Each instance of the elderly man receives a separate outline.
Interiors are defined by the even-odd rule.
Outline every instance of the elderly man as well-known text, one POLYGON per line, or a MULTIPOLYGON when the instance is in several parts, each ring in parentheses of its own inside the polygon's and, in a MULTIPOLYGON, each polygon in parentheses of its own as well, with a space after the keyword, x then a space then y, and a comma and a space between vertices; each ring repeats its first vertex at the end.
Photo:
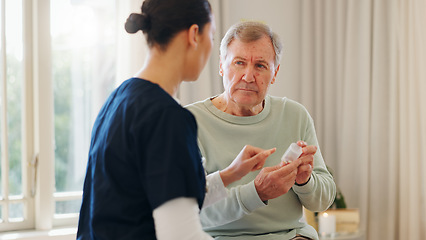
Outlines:
POLYGON ((205 168, 208 174, 227 167, 244 145, 248 144, 266 149, 276 147, 277 151, 269 157, 263 169, 249 174, 228 186, 228 197, 202 210, 201 217, 204 230, 217 239, 247 240, 248 239, 319 239, 316 230, 302 221, 304 207, 312 211, 324 211, 331 205, 335 197, 336 187, 331 174, 328 172, 319 148, 312 118, 302 105, 287 98, 271 96, 267 94, 270 85, 274 83, 278 71, 282 46, 278 38, 267 25, 253 22, 242 22, 231 27, 221 42, 220 53, 220 74, 223 78, 224 93, 187 106, 196 118, 199 127, 198 135, 201 152, 205 159, 205 168), (289 145, 295 141, 304 151, 297 160, 286 164, 281 162, 281 157, 289 145))

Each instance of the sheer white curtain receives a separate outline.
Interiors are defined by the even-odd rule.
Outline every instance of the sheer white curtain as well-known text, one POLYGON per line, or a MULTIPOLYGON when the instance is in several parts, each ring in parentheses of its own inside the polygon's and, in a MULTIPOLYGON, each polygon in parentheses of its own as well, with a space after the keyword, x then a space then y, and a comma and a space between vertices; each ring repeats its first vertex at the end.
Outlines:
POLYGON ((393 203, 396 210, 396 224, 398 231, 394 232, 401 239, 426 239, 426 139, 426 46, 426 30, 424 26, 426 22, 426 2, 422 0, 397 0, 396 4, 397 18, 397 39, 396 43, 397 53, 396 65, 397 69, 396 76, 392 84, 392 93, 393 99, 392 104, 391 139, 392 160, 395 164, 397 179, 392 183, 399 187, 397 191, 393 192, 394 196, 389 196, 400 200, 393 203))
POLYGON ((329 0, 327 1, 301 1, 299 10, 301 18, 300 23, 301 30, 299 52, 300 70, 300 101, 312 109, 323 151, 329 165, 334 169, 337 183, 342 190, 350 207, 357 207, 361 208, 362 224, 366 239, 426 239, 426 178, 424 173, 426 169, 426 131, 426 76, 425 72, 426 62, 426 31, 424 27, 426 20, 426 3, 422 0, 397 0, 377 1, 367 0, 351 1, 329 0))
MULTIPOLYGON (((266 1, 242 0, 212 0, 218 28, 212 57, 199 81, 182 85, 179 96, 184 104, 204 98, 221 92, 221 81, 218 77, 218 45, 226 29, 232 24, 242 19, 250 19, 266 22, 280 35, 284 43, 284 52, 281 69, 277 81, 271 88, 271 94, 288 96, 302 103, 309 109, 315 121, 321 148, 327 163, 334 171, 337 184, 343 192, 349 207, 361 208, 361 227, 365 232, 365 239, 417 240, 426 239, 426 35, 426 0, 325 0, 321 1, 301 0, 270 0, 266 1)), ((142 36, 131 36, 132 42, 124 31, 119 51, 122 69, 117 78, 121 81, 134 74, 142 65, 145 49, 140 44, 142 36)), ((127 7, 132 1, 135 11, 139 10, 142 0, 117 1, 127 7)), ((128 13, 126 8, 123 20, 119 25, 121 30, 128 13)))

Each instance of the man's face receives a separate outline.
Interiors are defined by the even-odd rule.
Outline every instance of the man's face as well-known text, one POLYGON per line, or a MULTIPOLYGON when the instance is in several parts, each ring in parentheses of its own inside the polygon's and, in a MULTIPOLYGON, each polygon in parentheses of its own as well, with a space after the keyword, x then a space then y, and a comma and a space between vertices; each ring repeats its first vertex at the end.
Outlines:
POLYGON ((262 103, 264 99, 269 87, 274 81, 279 68, 275 69, 274 58, 275 60, 275 53, 270 39, 266 36, 256 41, 248 43, 235 39, 228 45, 227 56, 222 57, 220 64, 220 72, 223 77, 223 82, 228 105, 233 105, 240 108, 251 108, 262 103))

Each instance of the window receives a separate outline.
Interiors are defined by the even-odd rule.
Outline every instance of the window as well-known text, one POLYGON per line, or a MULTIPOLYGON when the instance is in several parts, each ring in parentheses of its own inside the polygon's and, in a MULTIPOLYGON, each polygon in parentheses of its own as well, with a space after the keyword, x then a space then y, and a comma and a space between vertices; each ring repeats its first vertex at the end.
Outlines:
POLYGON ((51 20, 53 85, 54 101, 55 151, 55 216, 60 217, 76 215, 80 208, 81 194, 84 179, 92 125, 101 106, 113 88, 115 79, 116 40, 114 10, 114 1, 96 0, 77 1, 63 0, 51 0, 51 20))
POLYGON ((76 223, 80 206, 92 125, 101 106, 114 87, 117 46, 115 0, 0 0, 0 71, 0 231, 35 228, 39 220, 50 219, 47 224, 42 223, 42 227, 76 223), (51 216, 40 216, 39 209, 54 209, 51 216), (52 143, 47 148, 43 147, 45 143, 52 143), (54 182, 54 187, 49 186, 54 182))
POLYGON ((27 185, 24 183, 26 170, 23 161, 25 154, 25 128, 23 118, 25 116, 24 91, 25 63, 23 57, 23 29, 22 18, 23 20, 22 2, 10 0, 2 0, 0 6, 0 27, 1 31, 0 46, 1 51, 0 102, 0 131, 1 135, 0 142, 0 183, 0 224, 10 226, 17 225, 22 226, 26 226, 25 221, 28 204, 26 200, 26 193, 27 185))

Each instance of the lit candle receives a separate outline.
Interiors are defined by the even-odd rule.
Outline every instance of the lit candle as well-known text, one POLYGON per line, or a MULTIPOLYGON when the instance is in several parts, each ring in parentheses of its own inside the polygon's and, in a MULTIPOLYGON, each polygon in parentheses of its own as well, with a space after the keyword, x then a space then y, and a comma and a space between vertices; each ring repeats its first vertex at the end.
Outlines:
POLYGON ((319 231, 320 235, 325 235, 334 234, 336 231, 336 217, 335 215, 331 215, 325 212, 319 215, 319 231))

